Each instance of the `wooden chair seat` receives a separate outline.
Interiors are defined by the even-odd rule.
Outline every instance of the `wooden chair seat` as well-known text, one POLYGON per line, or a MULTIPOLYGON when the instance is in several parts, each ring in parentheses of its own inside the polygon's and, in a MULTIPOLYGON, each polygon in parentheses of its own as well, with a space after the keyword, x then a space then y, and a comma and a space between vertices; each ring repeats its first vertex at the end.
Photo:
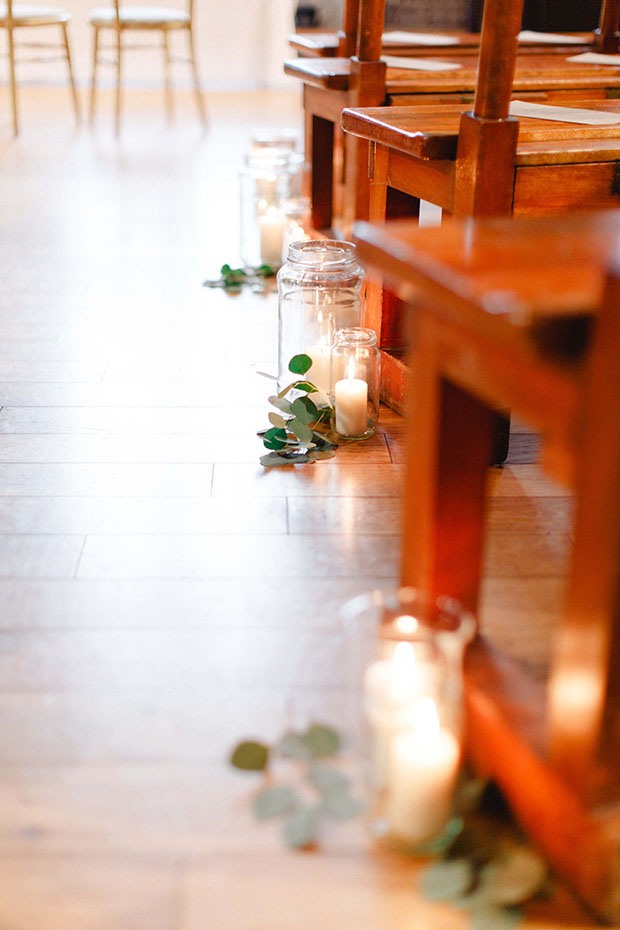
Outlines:
POLYGON ((615 925, 620 918, 616 866, 620 845, 617 829, 617 805, 620 800, 620 692, 616 667, 620 638, 620 505, 617 490, 620 483, 620 367, 620 272, 617 263, 620 212, 522 219, 451 220, 438 229, 419 229, 414 221, 396 221, 383 227, 357 223, 355 238, 362 263, 382 274, 404 301, 412 336, 401 582, 456 597, 476 612, 482 576, 487 470, 494 408, 507 406, 543 435, 542 463, 546 471, 573 489, 576 503, 572 553, 563 608, 553 642, 549 679, 545 693, 481 639, 469 658, 466 679, 469 753, 479 770, 499 780, 524 826, 555 866, 598 914, 615 925))
MULTIPOLYGON (((444 43, 432 44, 432 32, 426 33, 429 40, 422 44, 416 41, 383 43, 383 48, 386 54, 403 55, 439 55, 468 54, 473 55, 478 54, 481 34, 449 30, 449 35, 457 41, 449 46, 444 43)), ((301 33, 290 34, 287 39, 290 48, 301 56, 318 57, 333 57, 339 54, 339 39, 336 33, 315 32, 301 33)), ((589 49, 593 46, 593 33, 567 33, 572 41, 565 43, 559 42, 552 44, 531 38, 519 39, 519 53, 534 53, 555 52, 561 54, 577 53, 589 49)))
MULTIPOLYGON (((189 21, 189 14, 185 11, 171 8, 147 7, 119 7, 119 19, 121 28, 134 29, 164 29, 187 28, 189 21)), ((116 11, 114 7, 100 8, 91 11, 88 18, 89 24, 101 27, 116 26, 116 11)))
MULTIPOLYGON (((41 26, 68 23, 72 16, 65 10, 33 5, 21 4, 17 4, 12 7, 12 13, 13 25, 18 27, 25 26, 41 26)), ((0 7, 0 26, 6 27, 7 17, 7 8, 5 4, 0 7)))

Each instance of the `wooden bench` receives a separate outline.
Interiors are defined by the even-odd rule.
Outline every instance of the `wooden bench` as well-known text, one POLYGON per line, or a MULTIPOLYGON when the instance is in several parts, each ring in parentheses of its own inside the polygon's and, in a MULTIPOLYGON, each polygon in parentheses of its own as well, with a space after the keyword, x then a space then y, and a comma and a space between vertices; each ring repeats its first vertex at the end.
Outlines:
POLYGON ((441 228, 421 229, 412 221, 397 221, 381 227, 358 223, 355 237, 362 262, 383 275, 406 302, 411 329, 411 368, 402 567, 402 582, 456 597, 476 612, 481 581, 488 458, 494 407, 506 405, 542 434, 544 469, 573 489, 576 501, 573 551, 562 618, 555 635, 548 685, 543 690, 481 639, 469 655, 466 678, 469 753, 479 769, 500 781, 523 825, 558 870, 600 916, 616 922, 620 917, 620 898, 616 865, 620 848, 618 817, 620 794, 620 681, 616 670, 620 649, 620 364, 620 271, 617 249, 620 233, 620 213, 514 220, 450 220, 441 228))
MULTIPOLYGON (((556 212, 620 206, 618 163, 620 156, 620 126, 594 126, 525 118, 518 120, 508 116, 516 64, 516 38, 521 16, 521 2, 510 4, 487 0, 483 28, 486 38, 482 47, 473 112, 462 106, 345 109, 341 117, 344 130, 370 143, 370 220, 382 222, 389 213, 388 189, 395 189, 430 202, 455 215, 500 215, 556 212)), ((383 293, 379 280, 370 287, 365 324, 376 330, 384 355, 384 400, 399 410, 402 406, 406 369, 402 362, 402 339, 399 304, 383 293)), ((618 112, 618 101, 578 100, 567 97, 548 101, 556 105, 570 105, 618 112)), ((556 72, 554 93, 569 79, 571 62, 556 72)))
MULTIPOLYGON (((283 70, 303 83, 304 101, 306 173, 305 190, 311 201, 311 226, 323 234, 347 237, 354 219, 368 219, 369 191, 366 148, 351 137, 342 145, 340 137, 340 115, 345 107, 363 107, 447 103, 472 103, 477 83, 477 59, 470 54, 449 55, 449 64, 459 64, 459 69, 435 72, 417 71, 388 67, 380 59, 385 0, 359 0, 359 19, 346 7, 338 58, 298 58, 285 61, 283 70)), ((529 54, 520 59, 514 75, 514 92, 535 99, 604 98, 620 94, 620 69, 590 64, 566 63, 563 56, 549 52, 545 54, 529 54)), ((503 28, 503 22, 491 18, 486 26, 486 47, 495 44, 494 30, 503 28)), ((511 44, 520 27, 520 17, 510 38, 511 44)), ((619 0, 606 0, 606 5, 616 5, 619 0)))

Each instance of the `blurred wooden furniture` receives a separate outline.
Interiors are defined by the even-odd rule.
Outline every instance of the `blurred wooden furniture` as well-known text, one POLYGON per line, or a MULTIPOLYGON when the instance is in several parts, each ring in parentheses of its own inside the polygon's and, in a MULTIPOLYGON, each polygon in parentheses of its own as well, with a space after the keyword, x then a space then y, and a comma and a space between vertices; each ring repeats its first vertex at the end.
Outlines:
MULTIPOLYGON (((617 166, 620 155, 620 124, 599 126, 508 116, 517 56, 516 38, 520 25, 522 1, 511 4, 487 0, 475 100, 472 113, 461 106, 380 108, 343 111, 342 124, 345 130, 370 143, 370 220, 382 222, 389 213, 388 189, 392 188, 437 205, 447 212, 462 216, 543 213, 620 206, 617 166)), ((383 292, 378 280, 369 289, 366 324, 377 331, 379 344, 384 351, 384 400, 401 409, 407 371, 403 363, 399 304, 383 292)), ((553 98, 552 104, 620 112, 617 101, 578 100, 553 98)), ((569 74, 569 63, 558 66, 556 79, 569 74)))
MULTIPOLYGON (((345 7, 345 22, 340 36, 338 58, 298 58, 285 61, 283 70, 303 83, 307 176, 304 190, 311 201, 311 225, 314 230, 346 237, 354 220, 368 218, 369 194, 366 147, 359 144, 355 138, 340 138, 340 115, 345 108, 420 104, 471 103, 477 83, 477 60, 470 54, 450 54, 446 59, 449 71, 415 71, 384 64, 381 60, 382 50, 381 42, 385 0, 356 0, 345 7)), ((603 98, 620 93, 620 68, 567 61, 561 56, 549 52, 545 54, 528 54, 519 58, 512 83, 512 92, 531 99, 560 100, 575 98, 603 98)), ((493 47, 496 23, 492 20, 487 24, 485 46, 493 47)), ((402 195, 394 198, 396 211, 411 210, 411 203, 402 195)), ((521 19, 510 36, 510 44, 515 43, 521 19)), ((517 64, 512 48, 508 61, 517 64)), ((606 4, 616 5, 616 0, 606 0, 606 4)), ((493 60, 500 61, 499 51, 493 60)), ((500 72, 506 68, 502 60, 500 72)))
MULTIPOLYGON (((100 62, 100 30, 111 30, 114 36, 114 44, 108 47, 114 51, 114 64, 116 72, 115 121, 116 132, 120 131, 121 105, 122 64, 123 52, 131 46, 124 46, 123 39, 125 32, 160 32, 164 63, 166 103, 168 114, 172 114, 172 91, 170 67, 174 60, 186 61, 191 67, 196 101, 201 122, 206 123, 206 110, 201 90, 196 60, 193 27, 194 1, 187 0, 187 10, 161 6, 125 6, 118 0, 114 0, 112 7, 92 9, 88 19, 94 31, 90 102, 91 120, 95 112, 97 67, 100 62), (189 57, 181 59, 173 58, 170 51, 169 40, 170 34, 179 31, 186 33, 189 57)), ((143 48, 146 46, 134 46, 134 48, 143 48)))
MULTIPOLYGON (((7 0, 0 8, 0 27, 6 30, 7 37, 13 129, 14 135, 18 134, 19 127, 17 103, 16 50, 21 47, 42 49, 57 48, 61 50, 61 55, 66 61, 76 119, 79 123, 80 112, 79 101, 74 79, 68 36, 67 25, 71 17, 69 13, 61 9, 37 5, 13 4, 13 0, 7 0), (61 34, 60 44, 24 43, 16 44, 16 31, 27 28, 39 28, 48 26, 59 27, 61 34)), ((54 60, 48 57, 44 58, 38 57, 29 60, 40 61, 54 60)))
POLYGON ((506 405, 543 435, 543 468, 574 489, 576 503, 573 552, 562 619, 556 633, 547 690, 541 689, 481 641, 470 654, 467 679, 470 754, 479 768, 499 779, 521 821, 558 870, 599 915, 616 922, 620 916, 618 805, 620 798, 620 688, 616 669, 620 650, 620 365, 620 267, 617 256, 620 214, 612 211, 579 216, 518 220, 450 220, 440 229, 418 229, 414 221, 397 221, 384 227, 356 224, 356 239, 362 261, 382 273, 407 304, 411 330, 411 368, 402 581, 458 598, 475 611, 478 603, 484 534, 485 486, 494 407, 506 405))

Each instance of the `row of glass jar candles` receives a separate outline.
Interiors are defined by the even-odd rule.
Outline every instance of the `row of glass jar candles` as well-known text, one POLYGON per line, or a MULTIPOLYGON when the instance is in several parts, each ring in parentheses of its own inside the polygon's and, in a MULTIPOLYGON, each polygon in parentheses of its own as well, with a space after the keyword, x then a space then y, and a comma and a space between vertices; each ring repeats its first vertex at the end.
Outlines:
POLYGON ((348 243, 309 240, 302 226, 307 204, 301 193, 301 172, 304 158, 296 152, 298 137, 294 131, 280 129, 254 132, 241 174, 241 256, 246 266, 255 267, 266 264, 278 268, 279 320, 278 382, 280 391, 291 379, 288 366, 292 356, 305 353, 313 360, 307 377, 335 408, 335 430, 342 438, 361 439, 374 435, 378 415, 379 397, 379 356, 374 331, 359 328, 364 275, 356 260, 354 246, 348 243))

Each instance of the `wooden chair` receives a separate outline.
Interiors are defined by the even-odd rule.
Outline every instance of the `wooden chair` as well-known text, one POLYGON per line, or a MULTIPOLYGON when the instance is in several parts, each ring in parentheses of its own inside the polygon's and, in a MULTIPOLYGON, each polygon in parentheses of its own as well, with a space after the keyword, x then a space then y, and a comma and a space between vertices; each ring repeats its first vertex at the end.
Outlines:
POLYGON ((540 686, 481 637, 467 659, 468 752, 479 770, 498 779, 523 825, 558 870, 598 915, 612 922, 620 920, 617 866, 620 843, 616 817, 620 798, 620 690, 617 667, 620 650, 620 384, 620 269, 617 254, 620 213, 613 211, 579 216, 516 220, 452 220, 437 229, 419 229, 414 221, 396 221, 383 228, 360 222, 355 229, 361 261, 382 274, 407 303, 407 315, 412 326, 410 395, 401 582, 456 597, 476 612, 481 581, 487 469, 494 406, 507 405, 542 434, 544 469, 574 490, 576 505, 573 548, 563 612, 555 637, 547 686, 540 686))
MULTIPOLYGON (((62 57, 66 60, 76 119, 79 123, 80 112, 79 101, 73 74, 68 36, 67 25, 71 17, 69 13, 61 9, 42 6, 13 4, 13 0, 7 0, 0 8, 0 26, 7 31, 13 129, 14 135, 18 134, 19 127, 17 103, 16 60, 16 51, 18 47, 33 48, 58 48, 62 50, 62 57), (61 34, 61 43, 56 45, 51 43, 22 43, 17 46, 15 31, 28 28, 59 27, 61 34)), ((39 61, 51 59, 38 57, 29 60, 39 61)))
MULTIPOLYGON (((380 60, 385 0, 350 0, 345 7, 345 19, 341 33, 338 58, 298 58, 285 61, 284 71, 302 81, 304 100, 306 174, 305 192, 311 199, 311 228, 327 234, 346 237, 354 220, 368 218, 369 190, 366 147, 353 138, 340 140, 340 115, 345 108, 421 104, 467 103, 472 102, 477 82, 477 60, 470 54, 451 54, 450 64, 460 66, 454 70, 432 72, 407 70, 387 65, 380 60)), ((513 90, 532 99, 569 99, 574 96, 604 99, 620 90, 620 70, 591 64, 558 65, 558 54, 526 54, 520 59, 513 80, 513 90)), ((412 209, 403 195, 397 199, 396 210, 412 209)), ((613 17, 607 17, 600 29, 608 29, 613 17)), ((609 41, 617 41, 615 28, 609 41)), ((605 0, 606 4, 616 4, 617 0, 605 0)))
MULTIPOLYGON (((461 106, 344 110, 341 120, 345 131, 370 143, 370 220, 382 222, 389 213, 388 188, 394 188, 437 205, 450 214, 468 216, 544 213, 620 206, 620 191, 616 166, 620 156, 620 125, 595 126, 509 117, 509 110, 517 52, 516 36, 520 26, 522 1, 487 0, 475 100, 472 113, 461 106)), ((365 324, 376 330, 384 353, 384 399, 398 409, 402 406, 406 368, 400 359, 402 342, 399 305, 383 293, 380 282, 372 283, 365 324)), ((552 100, 556 103, 618 112, 618 100, 597 101, 552 100)), ((615 13, 620 8, 614 0, 615 13)))
POLYGON ((171 33, 183 31, 187 37, 188 57, 180 59, 190 64, 193 78, 195 97, 201 122, 206 123, 206 109, 201 91, 196 61, 193 28, 194 0, 187 0, 187 10, 158 6, 123 6, 119 0, 115 0, 112 7, 94 9, 90 14, 89 21, 93 27, 94 38, 90 102, 90 117, 94 117, 96 98, 96 84, 97 68, 100 61, 100 51, 99 34, 101 30, 111 30, 114 36, 114 43, 111 47, 115 53, 114 62, 116 73, 115 119, 116 133, 120 131, 121 104, 122 61, 123 53, 129 47, 122 44, 125 32, 160 32, 164 63, 166 103, 168 115, 172 114, 172 92, 170 66, 174 59, 170 53, 169 37, 171 33))

